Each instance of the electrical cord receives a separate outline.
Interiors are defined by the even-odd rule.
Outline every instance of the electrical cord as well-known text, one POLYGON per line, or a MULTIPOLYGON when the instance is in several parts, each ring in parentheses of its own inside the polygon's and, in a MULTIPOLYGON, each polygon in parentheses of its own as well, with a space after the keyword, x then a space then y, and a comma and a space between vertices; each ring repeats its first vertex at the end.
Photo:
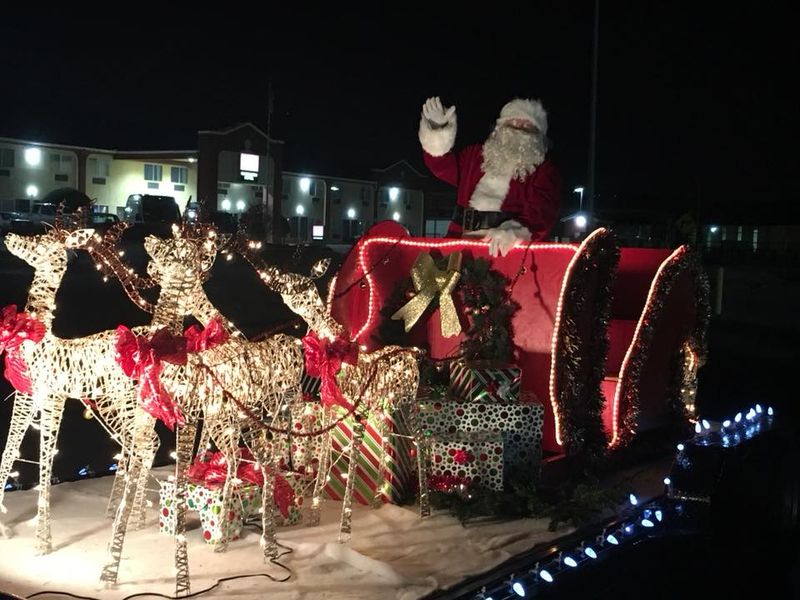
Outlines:
MULTIPOLYGON (((294 551, 290 548, 279 543, 278 546, 286 550, 268 561, 284 570, 289 574, 282 578, 278 578, 267 573, 259 573, 236 575, 220 578, 212 585, 199 591, 193 592, 187 595, 178 597, 154 592, 144 592, 136 593, 125 597, 121 600, 129 600, 146 597, 164 598, 170 600, 180 600, 186 598, 193 598, 212 591, 223 583, 243 579, 258 577, 265 577, 276 583, 282 583, 288 581, 292 576, 292 570, 278 560, 294 551)), ((79 600, 101 600, 98 598, 74 594, 69 592, 45 590, 26 596, 27 600, 45 595, 55 595, 78 599, 79 600)))

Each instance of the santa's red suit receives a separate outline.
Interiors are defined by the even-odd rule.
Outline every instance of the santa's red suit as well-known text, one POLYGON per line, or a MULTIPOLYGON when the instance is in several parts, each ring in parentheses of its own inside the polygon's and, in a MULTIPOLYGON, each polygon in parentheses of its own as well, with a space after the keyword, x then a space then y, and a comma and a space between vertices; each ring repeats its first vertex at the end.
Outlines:
MULTIPOLYGON (((484 173, 483 144, 471 145, 457 152, 452 151, 456 129, 455 113, 451 110, 446 113, 447 123, 435 128, 423 115, 420 125, 419 136, 423 151, 424 162, 436 177, 457 187, 457 205, 481 211, 507 213, 512 221, 502 224, 503 234, 521 240, 541 240, 546 237, 558 219, 561 199, 561 179, 552 161, 544 157, 521 180, 510 173, 484 173)), ((541 135, 545 135, 547 124, 546 114, 539 101, 521 100, 517 99, 507 104, 501 112, 498 128, 511 119, 521 119, 535 124, 541 135)), ((464 233, 461 222, 452 221, 448 230, 448 237, 459 237, 464 233)))

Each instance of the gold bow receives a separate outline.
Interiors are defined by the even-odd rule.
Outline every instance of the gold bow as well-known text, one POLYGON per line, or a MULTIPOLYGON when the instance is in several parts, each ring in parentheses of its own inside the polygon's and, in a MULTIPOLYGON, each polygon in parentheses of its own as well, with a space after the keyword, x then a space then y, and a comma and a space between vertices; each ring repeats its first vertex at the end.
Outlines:
POLYGON ((437 269, 433 259, 428 253, 420 253, 412 266, 411 275, 415 289, 417 293, 409 302, 392 315, 393 320, 404 319, 405 331, 409 332, 422 315, 432 300, 439 294, 440 320, 441 332, 444 337, 452 337, 458 335, 461 331, 461 326, 451 294, 460 279, 461 251, 449 254, 447 270, 437 269))

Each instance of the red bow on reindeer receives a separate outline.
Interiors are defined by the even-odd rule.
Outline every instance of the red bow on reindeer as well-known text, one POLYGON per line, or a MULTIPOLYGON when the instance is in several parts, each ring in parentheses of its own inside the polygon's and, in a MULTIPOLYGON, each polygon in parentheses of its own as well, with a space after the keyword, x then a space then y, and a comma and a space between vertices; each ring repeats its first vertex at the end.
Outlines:
POLYGON ((160 382, 160 375, 163 361, 178 365, 186 364, 186 339, 182 336, 173 334, 166 328, 159 329, 150 339, 142 335, 137 335, 124 325, 117 327, 116 352, 116 359, 127 376, 138 380, 139 401, 143 409, 153 416, 161 420, 173 431, 176 422, 182 426, 185 422, 179 408, 160 382))
POLYGON ((185 422, 179 408, 160 382, 161 365, 162 361, 180 365, 186 364, 188 353, 195 353, 207 350, 228 340, 229 334, 218 319, 213 319, 204 330, 195 325, 186 330, 184 335, 175 335, 166 328, 159 329, 149 340, 146 336, 135 335, 128 327, 122 325, 117 328, 116 358, 126 375, 139 381, 139 396, 142 407, 153 416, 161 420, 172 430, 176 422, 182 426, 185 422))
POLYGON ((309 376, 321 378, 320 398, 325 406, 339 405, 350 411, 353 406, 345 399, 337 384, 336 377, 343 363, 355 365, 358 359, 358 346, 354 343, 338 337, 332 341, 325 338, 320 338, 313 331, 302 339, 304 350, 306 371, 309 376))
POLYGON ((31 382, 27 372, 27 366, 19 351, 19 347, 23 342, 28 340, 37 343, 43 338, 46 330, 44 324, 24 312, 17 313, 17 306, 12 304, 4 307, 0 313, 0 354, 5 353, 5 377, 17 391, 28 394, 32 393, 31 382))
POLYGON ((226 342, 230 336, 218 319, 214 319, 203 329, 194 324, 185 331, 186 345, 187 352, 192 353, 200 352, 226 342))

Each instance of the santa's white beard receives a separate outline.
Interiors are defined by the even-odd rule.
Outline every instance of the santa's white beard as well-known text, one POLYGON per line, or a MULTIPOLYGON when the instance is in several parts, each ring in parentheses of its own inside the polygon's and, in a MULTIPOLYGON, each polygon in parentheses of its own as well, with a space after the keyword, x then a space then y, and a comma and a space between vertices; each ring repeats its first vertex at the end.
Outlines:
POLYGON ((545 136, 510 127, 501 125, 496 127, 484 144, 482 169, 484 173, 492 175, 502 175, 522 181, 536 169, 544 160, 546 152, 545 136))

